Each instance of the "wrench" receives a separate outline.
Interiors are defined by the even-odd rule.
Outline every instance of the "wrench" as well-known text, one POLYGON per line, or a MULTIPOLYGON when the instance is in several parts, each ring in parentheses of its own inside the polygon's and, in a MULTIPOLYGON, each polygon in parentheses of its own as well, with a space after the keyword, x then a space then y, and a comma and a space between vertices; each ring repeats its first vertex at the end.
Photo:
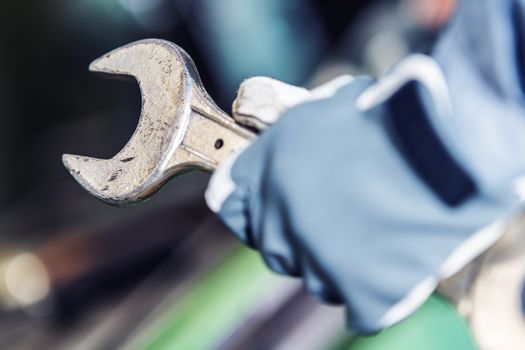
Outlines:
POLYGON ((185 51, 171 42, 154 39, 148 39, 135 42, 117 49, 95 60, 90 66, 91 71, 104 74, 136 78, 142 94, 142 108, 138 125, 130 140, 118 154, 108 160, 76 155, 64 154, 62 159, 65 166, 73 176, 89 193, 103 201, 113 205, 122 206, 131 205, 149 198, 161 189, 171 178, 189 171, 200 170, 211 172, 231 154, 247 146, 256 136, 253 132, 235 123, 233 119, 218 107, 204 89, 193 61, 185 51))

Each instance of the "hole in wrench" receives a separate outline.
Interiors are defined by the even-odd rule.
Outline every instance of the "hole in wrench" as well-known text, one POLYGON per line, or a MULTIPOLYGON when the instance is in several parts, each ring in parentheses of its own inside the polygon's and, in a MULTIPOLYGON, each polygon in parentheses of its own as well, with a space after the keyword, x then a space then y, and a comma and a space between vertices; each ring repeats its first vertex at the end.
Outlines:
POLYGON ((224 144, 224 141, 221 139, 217 139, 215 142, 214 146, 217 150, 222 148, 224 144))

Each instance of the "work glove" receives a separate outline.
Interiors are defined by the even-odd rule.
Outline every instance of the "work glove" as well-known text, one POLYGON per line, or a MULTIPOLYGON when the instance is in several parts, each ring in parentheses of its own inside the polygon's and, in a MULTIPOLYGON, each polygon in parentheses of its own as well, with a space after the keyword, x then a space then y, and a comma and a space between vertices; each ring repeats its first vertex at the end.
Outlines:
POLYGON ((287 87, 282 95, 278 83, 263 94, 260 86, 250 91, 248 82, 241 89, 233 110, 238 120, 263 129, 276 120, 252 145, 222 164, 212 177, 206 196, 209 205, 242 241, 260 251, 267 265, 277 273, 302 277, 308 290, 320 299, 346 305, 350 327, 360 332, 373 332, 396 323, 414 312, 434 290, 439 281, 450 277, 497 241, 514 212, 518 202, 515 186, 525 170, 523 146, 525 129, 521 85, 509 79, 509 69, 521 75, 522 60, 506 61, 498 50, 511 50, 519 57, 520 34, 507 38, 523 13, 521 1, 507 0, 499 2, 483 1, 483 6, 462 2, 455 20, 440 40, 433 58, 414 55, 377 82, 367 78, 357 78, 324 90, 329 92, 320 96, 300 88, 287 87), (501 59, 488 68, 484 62, 489 56, 476 52, 487 38, 491 38, 492 53, 501 59), (512 13, 509 8, 521 11, 513 21, 502 21, 512 13), (256 96, 268 97, 259 107, 256 96), (486 21, 478 21, 480 8, 486 21))
MULTIPOLYGON (((363 332, 372 332, 396 323, 417 309, 433 291, 439 281, 454 273, 496 241, 502 231, 493 228, 479 230, 500 217, 512 206, 511 202, 481 193, 471 193, 460 203, 449 203, 434 192, 416 172, 396 144, 396 135, 390 128, 393 110, 387 101, 371 106, 371 100, 380 101, 381 91, 395 84, 376 84, 369 78, 357 78, 322 90, 331 92, 319 97, 302 89, 296 91, 308 101, 290 108, 248 148, 222 165, 213 176, 206 194, 208 204, 243 242, 260 251, 267 265, 277 273, 303 277, 307 288, 314 295, 327 302, 343 303, 347 309, 351 328, 363 332)), ((404 86, 412 86, 433 114, 443 109, 434 105, 432 93, 421 83, 411 83, 409 78, 404 86)), ((250 102, 242 103, 257 87, 250 92, 248 81, 240 90, 235 109, 243 115, 257 115, 258 106, 248 113, 250 102)), ((287 105, 289 99, 278 94, 276 89, 268 95, 274 94, 275 107, 270 114, 278 115, 287 105)))

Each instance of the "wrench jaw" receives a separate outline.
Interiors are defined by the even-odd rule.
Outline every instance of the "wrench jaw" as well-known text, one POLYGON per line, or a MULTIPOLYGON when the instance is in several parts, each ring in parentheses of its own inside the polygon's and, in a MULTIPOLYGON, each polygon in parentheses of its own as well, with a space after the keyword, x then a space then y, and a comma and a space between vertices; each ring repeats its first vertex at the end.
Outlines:
POLYGON ((119 205, 120 202, 118 198, 114 198, 110 195, 105 196, 101 196, 101 193, 106 192, 109 188, 100 187, 100 175, 97 170, 104 164, 104 160, 100 159, 69 154, 64 154, 62 157, 62 161, 65 167, 81 186, 92 195, 107 203, 115 205, 119 205), (92 165, 98 163, 96 166, 88 166, 88 164, 92 165))
POLYGON ((105 202, 120 206, 130 205, 150 197, 167 181, 165 170, 173 154, 184 138, 191 112, 191 87, 194 81, 200 81, 196 73, 193 63, 184 51, 174 44, 159 40, 150 39, 136 42, 117 49, 94 61, 90 66, 90 70, 108 75, 134 77, 138 82, 142 96, 142 106, 141 115, 136 129, 130 140, 118 154, 109 160, 73 155, 63 155, 63 163, 73 176, 88 192, 105 202))
POLYGON ((64 154, 62 158, 63 163, 70 173, 82 187, 92 195, 102 201, 115 206, 129 206, 147 199, 153 195, 162 187, 163 181, 157 176, 149 176, 145 183, 138 177, 125 182, 117 180, 125 170, 116 163, 114 159, 108 160, 94 158, 74 155, 64 154))
POLYGON ((223 161, 233 153, 247 146, 256 137, 253 133, 237 125, 232 118, 218 108, 203 87, 193 61, 183 50, 174 44, 161 40, 149 39, 130 44, 117 49, 103 56, 92 63, 89 70, 113 76, 133 77, 137 80, 142 94, 142 111, 137 127, 130 140, 118 154, 107 160, 75 155, 63 155, 63 162, 74 178, 90 193, 99 199, 112 205, 123 206, 131 205, 149 198, 159 190, 171 178, 190 171, 198 170, 213 171, 223 161))

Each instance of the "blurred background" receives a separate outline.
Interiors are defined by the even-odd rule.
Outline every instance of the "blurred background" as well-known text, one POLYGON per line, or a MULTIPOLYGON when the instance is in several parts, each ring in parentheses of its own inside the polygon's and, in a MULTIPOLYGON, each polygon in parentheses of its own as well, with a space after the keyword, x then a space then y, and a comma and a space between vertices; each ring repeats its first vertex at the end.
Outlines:
POLYGON ((21 0, 0 2, 0 345, 10 349, 111 349, 120 348, 241 349, 347 349, 352 336, 344 331, 343 311, 338 307, 323 306, 304 294, 300 282, 268 273, 257 255, 240 245, 207 210, 202 197, 208 176, 204 174, 188 174, 171 182, 162 193, 141 206, 117 210, 88 196, 61 165, 62 152, 110 158, 127 142, 137 124, 140 108, 140 94, 136 83, 103 79, 88 72, 88 64, 100 55, 129 42, 150 37, 167 39, 178 44, 193 57, 210 95, 228 113, 240 81, 253 75, 264 75, 310 88, 343 73, 381 75, 393 64, 411 52, 429 52, 439 27, 446 22, 454 7, 454 0, 360 0, 348 1, 326 0, 21 0))

